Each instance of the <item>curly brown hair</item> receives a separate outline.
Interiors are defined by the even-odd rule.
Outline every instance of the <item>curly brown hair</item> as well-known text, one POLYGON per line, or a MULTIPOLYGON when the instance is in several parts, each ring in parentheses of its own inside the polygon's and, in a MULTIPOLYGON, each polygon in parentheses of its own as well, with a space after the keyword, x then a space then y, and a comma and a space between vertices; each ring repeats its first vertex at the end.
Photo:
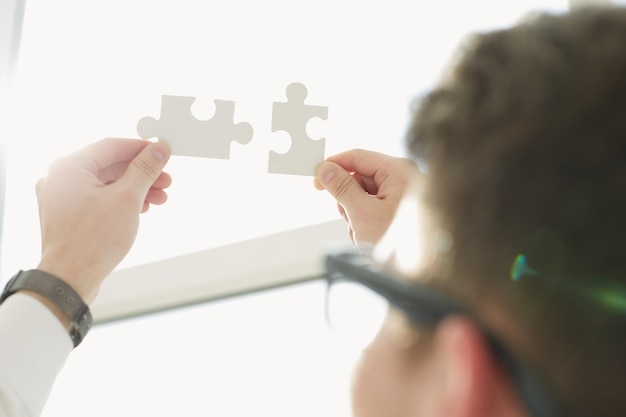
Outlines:
POLYGON ((470 36, 461 48, 446 78, 416 106, 413 122, 406 141, 412 155, 427 165, 429 186, 426 202, 437 215, 439 224, 453 239, 453 248, 442 254, 433 273, 444 276, 441 285, 493 321, 493 310, 508 317, 509 327, 494 323, 505 342, 545 378, 569 410, 565 415, 626 416, 626 108, 626 9, 615 7, 593 7, 558 15, 540 14, 507 29, 470 36), (538 277, 524 277, 517 282, 509 279, 512 264, 521 254, 538 277))

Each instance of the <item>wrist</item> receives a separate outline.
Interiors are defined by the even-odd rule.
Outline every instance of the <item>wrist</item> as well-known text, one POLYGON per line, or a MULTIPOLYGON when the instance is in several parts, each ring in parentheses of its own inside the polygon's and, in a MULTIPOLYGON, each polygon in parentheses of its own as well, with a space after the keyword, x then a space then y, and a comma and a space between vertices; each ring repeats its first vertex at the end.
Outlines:
MULTIPOLYGON (((88 277, 85 271, 83 271, 78 267, 73 267, 69 262, 57 262, 49 260, 49 257, 43 257, 35 269, 59 278, 72 288, 87 304, 91 304, 95 298, 98 290, 97 288, 92 288, 88 285, 94 281, 88 277)), ((54 256, 52 259, 56 259, 54 256)))

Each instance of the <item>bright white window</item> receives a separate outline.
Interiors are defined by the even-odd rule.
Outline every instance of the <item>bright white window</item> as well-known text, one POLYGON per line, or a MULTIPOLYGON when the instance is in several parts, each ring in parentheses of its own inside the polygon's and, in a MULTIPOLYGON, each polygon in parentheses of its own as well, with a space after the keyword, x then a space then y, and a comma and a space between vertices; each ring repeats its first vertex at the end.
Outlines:
MULTIPOLYGON (((268 151, 285 152, 290 144, 287 135, 270 131, 272 102, 285 100, 285 89, 291 82, 302 82, 308 89, 307 103, 329 107, 327 121, 313 119, 307 129, 312 138, 326 137, 326 156, 356 147, 360 147, 401 156, 411 100, 432 86, 460 40, 469 32, 511 25, 530 11, 565 11, 568 0, 479 0, 472 2, 342 1, 232 0, 227 2, 114 0, 104 2, 27 0, 21 48, 11 99, 10 134, 5 142, 8 170, 2 253, 2 282, 18 270, 35 266, 39 255, 39 233, 34 185, 55 158, 105 136, 136 137, 137 120, 145 116, 159 117, 162 94, 195 96, 194 115, 201 120, 211 118, 214 98, 236 101, 235 120, 250 122, 255 132, 249 145, 232 144, 230 161, 173 157, 167 168, 174 178, 168 204, 144 214, 139 236, 122 269, 340 218, 329 195, 314 189, 310 177, 267 174, 268 151)), ((284 416, 348 415, 347 382, 352 356, 334 342, 323 321, 321 284, 310 283, 99 326, 72 355, 55 388, 44 416, 174 415, 221 416, 261 415, 284 416)))
POLYGON ((52 159, 106 136, 137 137, 136 124, 143 116, 159 117, 161 94, 197 96, 194 111, 199 120, 211 118, 214 98, 236 101, 235 120, 250 122, 255 134, 248 145, 233 144, 230 161, 176 157, 167 166, 174 179, 168 204, 144 216, 137 243, 121 267, 140 264, 338 218, 337 211, 328 196, 313 189, 310 177, 267 174, 268 151, 285 151, 290 144, 287 134, 271 131, 272 102, 285 100, 285 87, 296 80, 308 87, 307 103, 328 106, 328 121, 312 119, 308 127, 311 138, 326 137, 326 155, 358 147, 400 155, 411 100, 434 83, 460 38, 472 30, 511 25, 529 10, 565 10, 566 0, 505 1, 485 0, 474 2, 443 1, 420 4, 398 0, 379 2, 321 0, 314 2, 275 0, 266 1, 236 0, 225 2, 117 0, 102 2, 29 0, 26 4, 20 60, 14 84, 12 131, 6 144, 9 165, 5 233, 3 276, 38 260, 38 227, 33 184, 44 175, 52 159))

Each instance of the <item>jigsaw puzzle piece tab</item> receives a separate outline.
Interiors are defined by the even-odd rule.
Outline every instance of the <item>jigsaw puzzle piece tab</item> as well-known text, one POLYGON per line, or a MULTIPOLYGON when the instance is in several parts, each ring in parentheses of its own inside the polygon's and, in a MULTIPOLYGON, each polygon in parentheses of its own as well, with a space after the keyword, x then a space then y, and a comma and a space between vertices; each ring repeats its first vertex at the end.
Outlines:
POLYGON ((173 155, 204 157, 220 159, 229 159, 231 142, 236 141, 245 145, 251 141, 253 134, 252 126, 248 123, 243 122, 235 124, 233 121, 234 115, 235 101, 215 100, 215 114, 210 120, 197 120, 190 111, 196 97, 162 95, 161 114, 158 120, 151 117, 145 117, 139 120, 137 127, 137 131, 140 137, 145 138, 156 137, 170 146, 173 155))
POLYGON ((303 104, 308 94, 306 87, 301 83, 291 83, 286 90, 287 102, 273 102, 272 132, 284 130, 291 136, 292 142, 289 152, 282 154, 270 150, 268 172, 285 174, 314 176, 316 167, 324 160, 325 138, 314 140, 307 135, 306 129, 308 121, 315 117, 326 120, 328 115, 328 107, 303 104))

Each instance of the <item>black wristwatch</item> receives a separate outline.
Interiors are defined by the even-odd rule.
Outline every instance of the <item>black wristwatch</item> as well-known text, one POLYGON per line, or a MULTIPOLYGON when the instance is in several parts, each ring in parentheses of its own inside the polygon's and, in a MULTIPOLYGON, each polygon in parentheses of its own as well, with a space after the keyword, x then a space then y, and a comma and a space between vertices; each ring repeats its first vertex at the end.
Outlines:
POLYGON ((92 316, 88 306, 76 292, 73 288, 62 280, 48 273, 38 270, 29 270, 27 271, 20 271, 13 277, 8 282, 0 298, 0 304, 10 296, 19 290, 28 290, 39 294, 50 300, 62 310, 70 320, 69 334, 75 347, 79 345, 86 335, 93 323, 92 316))

